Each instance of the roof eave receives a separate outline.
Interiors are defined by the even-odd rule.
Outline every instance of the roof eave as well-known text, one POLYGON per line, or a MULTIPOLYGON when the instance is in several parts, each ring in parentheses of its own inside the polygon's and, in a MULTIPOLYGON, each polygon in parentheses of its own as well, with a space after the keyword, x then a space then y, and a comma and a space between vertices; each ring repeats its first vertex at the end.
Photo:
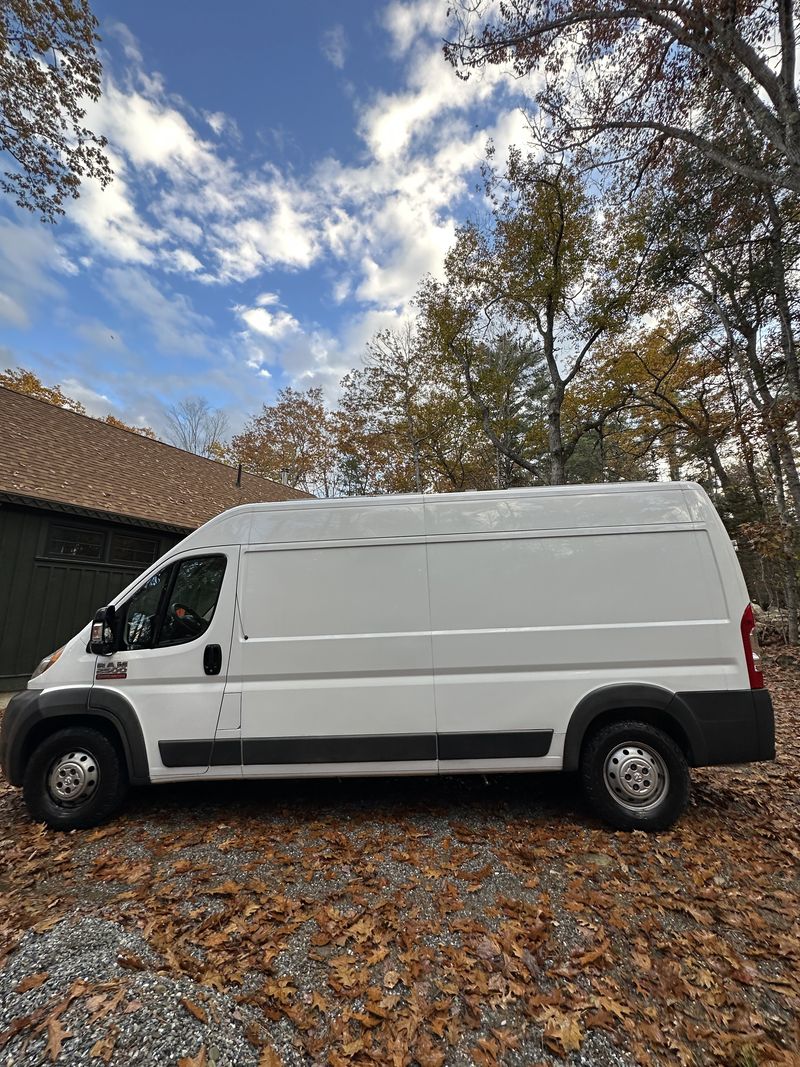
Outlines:
POLYGON ((163 532, 179 534, 184 536, 198 526, 177 525, 137 516, 101 509, 94 509, 48 498, 23 495, 0 491, 0 503, 53 511, 104 521, 118 522, 127 525, 131 525, 163 532))

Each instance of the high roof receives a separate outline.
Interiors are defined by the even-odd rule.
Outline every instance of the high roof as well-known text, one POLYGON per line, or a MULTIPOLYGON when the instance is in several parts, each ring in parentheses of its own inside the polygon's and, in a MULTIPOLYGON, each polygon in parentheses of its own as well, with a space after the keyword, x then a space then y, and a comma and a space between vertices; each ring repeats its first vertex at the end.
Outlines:
POLYGON ((183 531, 193 529, 224 510, 240 504, 305 498, 309 495, 269 479, 243 473, 237 488, 237 468, 202 457, 0 386, 0 499, 42 504, 47 503, 65 510, 134 520, 142 524, 183 531))

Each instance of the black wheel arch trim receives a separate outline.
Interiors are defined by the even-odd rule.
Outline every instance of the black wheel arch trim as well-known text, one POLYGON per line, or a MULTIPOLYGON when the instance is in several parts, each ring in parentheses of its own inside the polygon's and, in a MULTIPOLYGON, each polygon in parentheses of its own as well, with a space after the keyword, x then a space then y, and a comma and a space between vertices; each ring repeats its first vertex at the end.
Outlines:
POLYGON ((574 771, 578 769, 582 744, 588 729, 598 717, 608 712, 623 712, 627 709, 647 710, 660 713, 673 720, 681 729, 687 740, 689 748, 688 756, 690 764, 700 767, 707 762, 707 748, 705 739, 693 712, 681 696, 662 687, 641 683, 625 683, 605 686, 593 691, 582 698, 576 707, 570 719, 565 737, 563 770, 574 771))
POLYGON ((66 727, 75 716, 104 720, 114 727, 121 743, 130 781, 135 785, 150 782, 149 768, 143 733, 134 709, 123 695, 113 690, 87 686, 41 690, 27 690, 11 699, 5 712, 0 740, 0 759, 5 774, 11 784, 17 786, 22 784, 25 768, 27 741, 32 730, 41 722, 51 719, 63 719, 66 727))

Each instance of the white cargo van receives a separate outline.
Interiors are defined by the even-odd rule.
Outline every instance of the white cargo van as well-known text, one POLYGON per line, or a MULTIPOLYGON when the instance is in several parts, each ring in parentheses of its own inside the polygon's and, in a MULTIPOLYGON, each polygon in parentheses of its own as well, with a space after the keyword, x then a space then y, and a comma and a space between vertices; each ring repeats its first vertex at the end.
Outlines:
POLYGON ((763 683, 747 591, 731 542, 707 495, 695 483, 624 483, 462 494, 280 502, 241 506, 217 516, 169 551, 65 646, 42 662, 25 691, 9 703, 0 733, 0 761, 10 782, 21 786, 32 817, 59 828, 90 827, 116 810, 129 783, 245 777, 376 775, 579 770, 591 807, 617 828, 668 827, 686 807, 691 766, 774 759, 773 709, 763 683))

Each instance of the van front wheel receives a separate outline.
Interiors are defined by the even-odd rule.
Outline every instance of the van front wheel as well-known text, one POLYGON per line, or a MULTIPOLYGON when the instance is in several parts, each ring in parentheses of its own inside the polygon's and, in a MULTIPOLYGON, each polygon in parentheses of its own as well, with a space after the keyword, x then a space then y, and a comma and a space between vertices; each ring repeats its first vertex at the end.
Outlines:
POLYGON ((60 730, 46 737, 36 748, 28 761, 23 780, 23 796, 29 812, 36 821, 44 822, 53 829, 69 830, 96 826, 112 815, 122 803, 128 786, 126 769, 117 748, 105 735, 91 728, 79 726, 60 730))
POLYGON ((627 721, 613 723, 599 729, 585 744, 581 759, 581 775, 584 791, 590 804, 608 823, 619 829, 663 830, 672 826, 687 807, 690 793, 690 777, 686 757, 672 738, 658 728, 644 722, 627 721))

